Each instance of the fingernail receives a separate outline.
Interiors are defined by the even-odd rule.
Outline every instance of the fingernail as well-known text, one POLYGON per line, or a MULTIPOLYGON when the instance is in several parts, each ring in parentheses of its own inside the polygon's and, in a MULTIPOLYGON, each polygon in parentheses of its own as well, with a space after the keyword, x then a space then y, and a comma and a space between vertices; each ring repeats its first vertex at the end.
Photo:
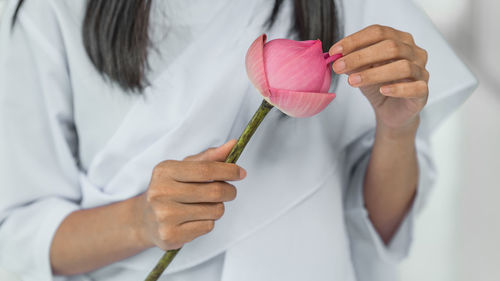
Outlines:
POLYGON ((380 90, 381 94, 387 95, 391 93, 392 92, 392 88, 390 87, 381 87, 380 90))
POLYGON ((338 73, 342 72, 344 69, 345 71, 346 65, 344 60, 339 60, 337 61, 333 64, 333 70, 338 73))
POLYGON ((349 77, 349 81, 351 85, 357 85, 361 83, 362 81, 362 79, 360 75, 354 74, 349 77))
POLYGON ((246 176, 247 175, 246 170, 240 167, 240 179, 244 179, 246 176))
POLYGON ((338 54, 342 54, 343 50, 343 47, 341 45, 337 45, 330 49, 329 54, 332 56, 338 54))

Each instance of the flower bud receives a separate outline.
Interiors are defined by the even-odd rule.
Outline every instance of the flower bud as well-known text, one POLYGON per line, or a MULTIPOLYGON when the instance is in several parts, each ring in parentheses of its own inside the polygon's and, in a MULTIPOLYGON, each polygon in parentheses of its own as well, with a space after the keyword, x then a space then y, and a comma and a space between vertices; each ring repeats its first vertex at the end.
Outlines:
POLYGON ((331 81, 331 74, 330 63, 340 56, 331 56, 327 53, 322 53, 322 45, 320 40, 298 41, 283 39, 277 39, 265 43, 267 35, 263 34, 253 42, 246 55, 246 67, 249 78, 266 100, 286 114, 295 117, 307 117, 312 116, 322 111, 335 97, 335 93, 328 93, 331 81))

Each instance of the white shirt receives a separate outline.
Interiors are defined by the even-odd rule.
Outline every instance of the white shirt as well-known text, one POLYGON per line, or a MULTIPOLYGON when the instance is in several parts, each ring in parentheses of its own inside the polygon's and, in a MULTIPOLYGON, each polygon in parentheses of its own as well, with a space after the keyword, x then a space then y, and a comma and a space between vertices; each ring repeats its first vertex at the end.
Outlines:
MULTIPOLYGON (((0 33, 0 265, 19 274, 25 280, 142 280, 163 253, 158 249, 152 249, 88 274, 68 278, 51 276, 49 254, 51 240, 59 224, 70 212, 123 200, 145 191, 154 165, 166 159, 179 159, 223 143, 230 138, 237 138, 261 101, 261 97, 249 82, 244 69, 244 55, 251 42, 264 31, 271 39, 288 36, 291 8, 286 4, 273 30, 267 31, 261 26, 268 17, 274 1, 221 0, 217 1, 185 0, 166 1, 155 4, 152 25, 153 41, 161 54, 151 52, 152 71, 148 74, 152 83, 142 96, 130 95, 106 81, 98 74, 86 55, 81 38, 81 26, 86 1, 27 0, 12 33, 9 22, 18 1, 11 0, 7 5, 0 33)), ((433 181, 434 173, 428 139, 440 121, 461 104, 477 85, 474 77, 454 54, 422 12, 411 1, 388 0, 348 0, 341 5, 344 34, 350 34, 368 25, 378 23, 411 32, 418 44, 429 51, 430 98, 423 112, 417 142, 420 177, 416 201, 389 246, 384 245, 372 226, 363 203, 362 183, 372 143, 375 124, 373 111, 359 90, 349 87, 343 75, 332 86, 338 96, 325 111, 314 117, 305 119, 286 118, 276 110, 272 111, 255 134, 238 163, 248 171, 247 179, 237 183, 238 198, 227 206, 225 217, 217 222, 214 231, 187 244, 167 270, 164 280, 327 280, 358 281, 396 280, 395 265, 409 253, 414 214, 422 207, 433 181)))

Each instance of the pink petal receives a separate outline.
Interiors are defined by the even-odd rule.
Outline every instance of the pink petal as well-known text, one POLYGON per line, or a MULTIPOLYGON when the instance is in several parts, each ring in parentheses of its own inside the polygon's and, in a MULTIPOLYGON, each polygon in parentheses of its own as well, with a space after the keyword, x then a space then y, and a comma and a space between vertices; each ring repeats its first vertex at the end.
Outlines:
POLYGON ((268 101, 287 115, 294 117, 309 117, 317 114, 323 110, 335 97, 335 93, 300 92, 280 89, 270 88, 271 94, 268 101))
POLYGON ((324 56, 326 60, 327 65, 328 64, 332 63, 341 58, 342 58, 343 55, 341 54, 335 54, 331 56, 330 56, 328 52, 323 54, 325 55, 324 56))
POLYGON ((327 93, 330 87, 331 81, 331 71, 329 68, 329 66, 327 66, 327 70, 325 71, 323 83, 319 91, 319 92, 323 93, 327 93))
POLYGON ((274 88, 287 89, 298 91, 311 92, 318 92, 323 84, 326 70, 328 71, 323 54, 320 40, 312 40, 303 42, 283 39, 272 40, 265 44, 264 49, 265 73, 266 71, 269 86, 274 88))
POLYGON ((247 74, 251 82, 264 97, 270 97, 269 85, 265 71, 263 49, 264 51, 264 44, 267 38, 265 34, 263 34, 254 41, 248 50, 245 60, 247 74))

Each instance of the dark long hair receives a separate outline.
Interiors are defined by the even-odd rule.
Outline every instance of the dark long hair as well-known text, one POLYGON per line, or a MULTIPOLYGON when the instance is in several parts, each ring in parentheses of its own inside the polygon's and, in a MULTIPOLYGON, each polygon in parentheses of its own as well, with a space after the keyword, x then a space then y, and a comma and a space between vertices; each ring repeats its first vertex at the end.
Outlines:
MULTIPOLYGON (((86 51, 90 59, 98 71, 119 85, 124 89, 139 92, 148 84, 145 74, 148 67, 147 58, 151 43, 148 33, 152 0, 87 0, 87 6, 83 24, 82 36, 86 51)), ((292 31, 297 32, 299 40, 322 39, 325 50, 332 45, 340 35, 340 29, 338 23, 338 15, 334 0, 294 0, 295 19, 292 31)), ((272 26, 278 15, 284 0, 276 0, 268 22, 268 27, 272 26)), ((20 0, 11 23, 14 24, 25 0, 20 0)))

